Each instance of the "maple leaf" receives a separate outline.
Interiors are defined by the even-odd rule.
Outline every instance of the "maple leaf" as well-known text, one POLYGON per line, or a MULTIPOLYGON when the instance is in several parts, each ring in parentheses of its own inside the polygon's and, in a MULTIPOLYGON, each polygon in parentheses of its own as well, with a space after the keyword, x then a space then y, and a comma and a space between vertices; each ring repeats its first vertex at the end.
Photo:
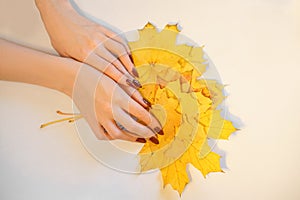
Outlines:
POLYGON ((207 141, 208 138, 219 139, 227 139, 231 134, 237 130, 232 123, 221 116, 221 110, 217 110, 218 105, 224 100, 223 89, 223 85, 214 80, 197 79, 204 73, 206 68, 203 47, 200 47, 183 44, 177 45, 176 41, 179 31, 176 25, 166 25, 163 30, 158 31, 151 23, 147 23, 139 32, 140 39, 136 41, 129 42, 129 46, 131 50, 134 63, 137 68, 140 75, 139 81, 142 83, 143 87, 139 90, 144 97, 150 101, 153 106, 150 112, 157 117, 163 126, 164 136, 158 135, 159 145, 147 141, 139 153, 141 171, 145 171, 158 168, 161 172, 164 183, 163 185, 171 184, 171 186, 181 194, 189 180, 187 172, 187 165, 190 163, 202 173, 204 177, 211 172, 222 172, 220 165, 220 155, 213 152, 207 141))

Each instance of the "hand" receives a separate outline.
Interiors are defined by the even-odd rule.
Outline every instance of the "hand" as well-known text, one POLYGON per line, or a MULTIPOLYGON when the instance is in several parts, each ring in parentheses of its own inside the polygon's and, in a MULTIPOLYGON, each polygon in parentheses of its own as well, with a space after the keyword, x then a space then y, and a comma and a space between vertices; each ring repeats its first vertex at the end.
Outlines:
POLYGON ((0 80, 14 81, 34 84, 54 89, 64 93, 72 98, 83 116, 89 124, 97 138, 102 139, 120 139, 132 141, 146 142, 144 138, 150 137, 151 142, 158 143, 154 133, 162 134, 160 123, 146 110, 151 106, 134 88, 127 86, 123 86, 123 89, 114 81, 99 71, 89 66, 68 58, 64 58, 44 53, 28 48, 0 39, 0 49, 2 57, 0 64, 0 80), (120 130, 116 123, 120 124, 128 131, 120 130), (132 118, 132 116, 140 120, 139 123, 132 118))
POLYGON ((87 19, 76 12, 68 1, 64 0, 57 1, 53 0, 36 0, 37 7, 39 8, 41 15, 47 31, 50 37, 52 45, 59 54, 65 57, 70 57, 82 62, 89 64, 98 70, 104 73, 118 83, 125 85, 129 85, 133 87, 141 87, 140 83, 132 77, 134 76, 138 77, 138 74, 133 64, 129 49, 125 41, 115 33, 108 29, 87 19))
POLYGON ((161 126, 157 119, 148 112, 149 104, 136 90, 128 86, 122 88, 116 83, 108 77, 100 72, 89 66, 83 65, 78 72, 74 85, 73 94, 73 99, 82 114, 89 124, 98 139, 120 139, 132 141, 146 142, 145 138, 149 138, 154 143, 158 144, 158 141, 156 137, 156 133, 163 134, 161 126), (121 124, 126 130, 121 130, 117 123, 121 124), (141 123, 138 122, 133 118, 137 118, 141 123), (131 97, 127 95, 131 93, 131 97))

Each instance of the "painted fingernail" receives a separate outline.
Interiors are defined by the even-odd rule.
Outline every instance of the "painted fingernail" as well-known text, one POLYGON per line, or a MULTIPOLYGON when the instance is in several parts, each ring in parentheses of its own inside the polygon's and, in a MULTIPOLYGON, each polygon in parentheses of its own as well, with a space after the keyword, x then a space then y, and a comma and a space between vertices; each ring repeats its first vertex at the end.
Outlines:
POLYGON ((135 77, 139 78, 139 75, 136 69, 134 68, 132 69, 132 73, 135 77))
POLYGON ((158 127, 154 128, 154 131, 161 135, 165 135, 164 134, 163 130, 158 127))
POLYGON ((133 58, 131 54, 128 55, 132 63, 134 63, 133 58))
POLYGON ((146 143, 146 140, 143 138, 138 138, 137 137, 136 142, 142 143, 146 143))
POLYGON ((132 82, 137 88, 141 88, 142 86, 138 80, 134 79, 132 82))
POLYGON ((159 142, 157 138, 153 136, 154 137, 149 138, 151 142, 155 144, 159 144, 159 142))
POLYGON ((133 85, 130 79, 126 79, 126 82, 128 85, 133 87, 133 85))
POLYGON ((153 106, 151 104, 147 99, 143 98, 143 102, 149 107, 151 108, 153 106))

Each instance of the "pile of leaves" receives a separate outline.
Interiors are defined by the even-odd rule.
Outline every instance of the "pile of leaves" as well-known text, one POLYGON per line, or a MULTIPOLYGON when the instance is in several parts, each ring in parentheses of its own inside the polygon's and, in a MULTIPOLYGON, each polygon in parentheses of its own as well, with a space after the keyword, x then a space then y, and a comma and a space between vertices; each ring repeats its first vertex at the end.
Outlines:
POLYGON ((147 141, 139 153, 140 159, 140 167, 142 172, 154 169, 160 169, 165 187, 168 183, 181 194, 189 181, 189 177, 187 173, 187 165, 190 163, 202 173, 204 177, 211 172, 223 172, 220 166, 220 155, 214 152, 208 144, 208 139, 227 139, 231 134, 237 130, 229 120, 224 119, 218 106, 224 99, 223 90, 224 86, 215 80, 206 80, 201 78, 206 69, 206 61, 204 57, 203 47, 176 43, 177 36, 180 31, 177 25, 166 25, 163 30, 157 30, 151 23, 147 23, 143 29, 139 30, 139 40, 135 41, 129 43, 134 63, 138 70, 140 76, 139 80, 143 86, 139 91, 153 106, 150 111, 156 116, 163 126, 164 135, 158 135, 159 145, 147 141))

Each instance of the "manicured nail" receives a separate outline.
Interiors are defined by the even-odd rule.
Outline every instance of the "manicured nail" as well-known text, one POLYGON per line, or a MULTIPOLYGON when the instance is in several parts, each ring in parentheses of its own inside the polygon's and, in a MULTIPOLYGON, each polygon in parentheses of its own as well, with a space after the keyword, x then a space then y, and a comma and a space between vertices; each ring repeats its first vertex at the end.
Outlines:
POLYGON ((126 79, 126 83, 130 86, 134 87, 130 79, 126 79))
POLYGON ((128 55, 132 63, 134 63, 133 59, 131 54, 128 55))
POLYGON ((158 127, 154 128, 154 131, 161 135, 165 135, 164 134, 163 130, 158 127))
POLYGON ((159 142, 157 138, 153 136, 154 137, 149 138, 151 142, 155 144, 159 144, 159 142))
POLYGON ((137 137, 136 142, 142 143, 146 143, 146 140, 143 138, 138 138, 137 137))
POLYGON ((151 104, 147 99, 143 98, 143 102, 149 107, 151 108, 153 106, 151 104))
POLYGON ((134 79, 132 82, 137 88, 141 88, 142 86, 138 80, 134 79))
POLYGON ((139 75, 136 69, 134 68, 132 69, 132 73, 135 77, 139 78, 139 75))

